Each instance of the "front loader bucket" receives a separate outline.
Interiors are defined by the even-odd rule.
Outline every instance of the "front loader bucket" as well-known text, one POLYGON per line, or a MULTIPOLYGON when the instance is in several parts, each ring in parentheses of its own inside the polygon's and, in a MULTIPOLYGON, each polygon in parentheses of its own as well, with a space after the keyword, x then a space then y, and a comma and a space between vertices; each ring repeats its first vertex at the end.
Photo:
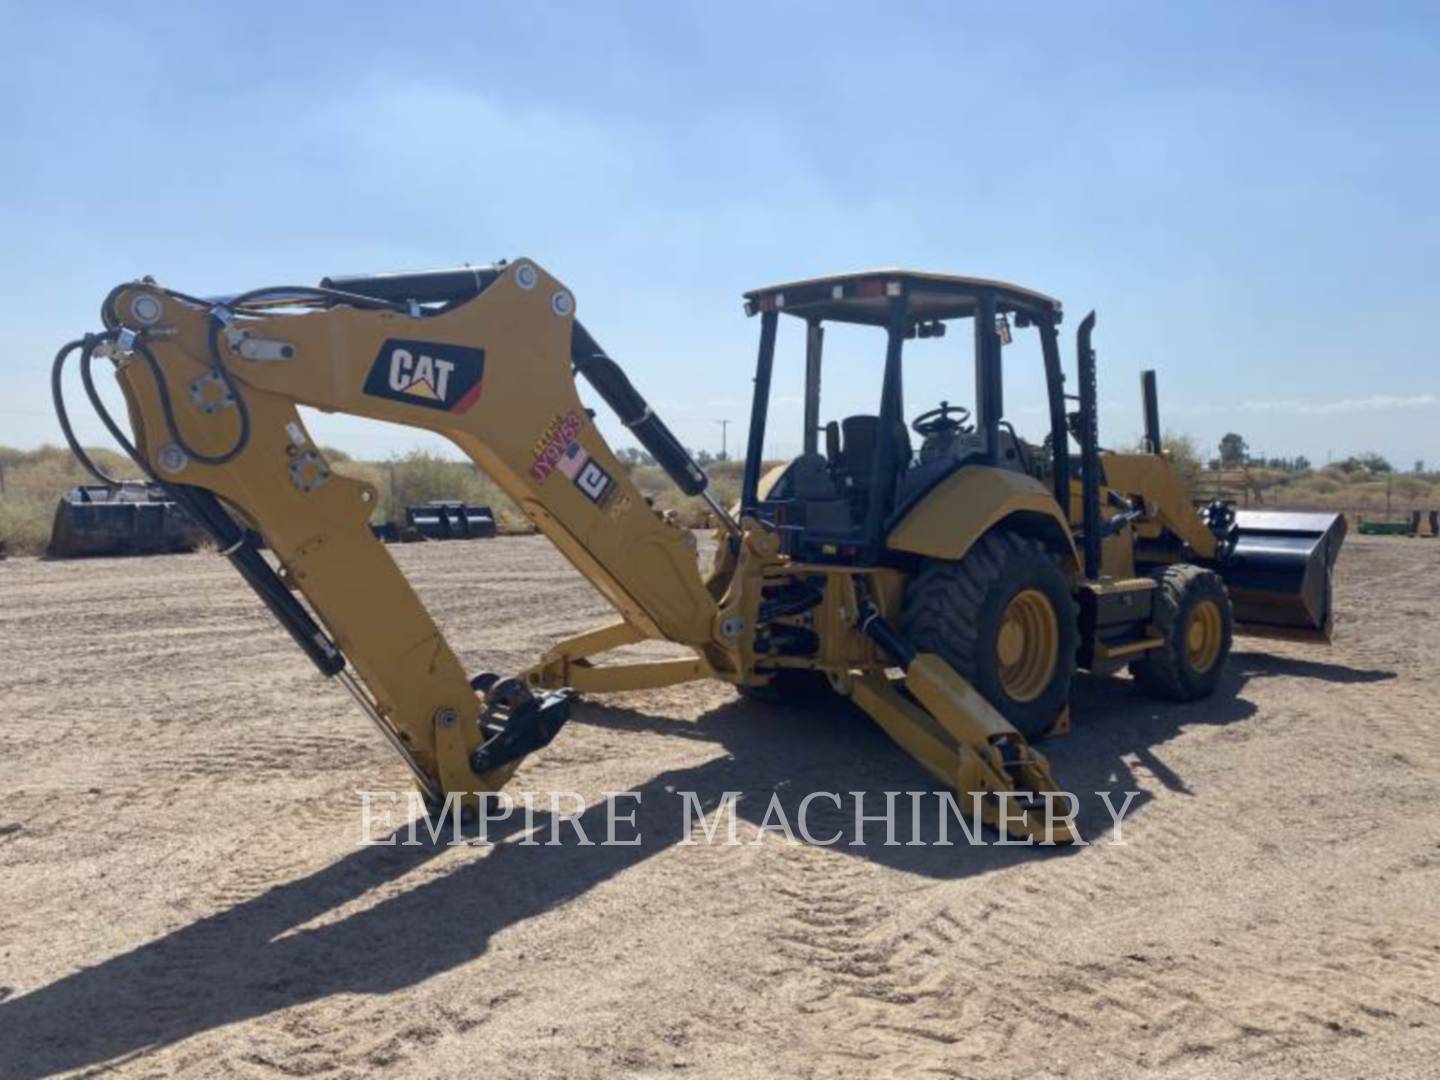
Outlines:
POLYGON ((160 488, 142 483, 126 483, 115 487, 81 486, 66 492, 59 501, 46 554, 53 558, 143 554, 194 550, 203 538, 200 529, 160 488))
POLYGON ((1258 636, 1329 642, 1333 628, 1332 589, 1333 567, 1348 527, 1343 514, 1241 510, 1235 513, 1237 538, 1231 553, 1214 567, 1225 581, 1233 603, 1237 632, 1258 636))

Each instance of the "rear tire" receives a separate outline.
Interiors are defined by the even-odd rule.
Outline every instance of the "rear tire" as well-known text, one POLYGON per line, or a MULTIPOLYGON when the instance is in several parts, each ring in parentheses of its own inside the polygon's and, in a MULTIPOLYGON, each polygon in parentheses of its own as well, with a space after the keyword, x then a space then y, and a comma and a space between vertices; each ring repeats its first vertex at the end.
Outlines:
POLYGON ((908 583, 901 615, 901 634, 920 652, 937 654, 958 671, 1025 737, 1034 740, 1049 730, 1068 703, 1075 662, 1078 628, 1070 587, 1053 554, 1035 540, 1002 530, 987 534, 959 561, 928 560, 908 583))
POLYGON ((1175 564, 1151 574, 1159 582, 1154 594, 1152 624, 1166 642, 1129 666, 1137 685, 1147 694, 1176 701, 1192 701, 1212 695, 1221 680, 1233 640, 1233 609, 1222 579, 1213 571, 1189 564, 1175 564))

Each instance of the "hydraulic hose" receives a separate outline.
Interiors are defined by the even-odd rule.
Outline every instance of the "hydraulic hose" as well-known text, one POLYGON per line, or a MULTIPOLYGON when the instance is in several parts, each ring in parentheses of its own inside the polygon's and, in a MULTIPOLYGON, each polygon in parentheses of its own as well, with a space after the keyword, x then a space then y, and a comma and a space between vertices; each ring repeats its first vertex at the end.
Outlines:
POLYGON ((141 454, 117 423, 104 404, 95 385, 91 368, 95 345, 102 340, 112 340, 116 334, 108 330, 104 335, 88 336, 81 352, 80 363, 81 379, 88 398, 97 415, 112 437, 149 479, 159 481, 141 454))
MULTIPOLYGON (((81 344, 81 378, 90 401, 108 432, 146 475, 159 486, 214 538, 220 548, 319 670, 326 676, 335 675, 345 667, 345 660, 334 643, 290 592, 258 551, 250 533, 238 524, 213 493, 186 485, 165 482, 154 474, 138 450, 116 422, 100 397, 91 368, 95 343, 115 336, 112 330, 102 335, 87 337, 81 344)), ((71 447, 84 462, 88 460, 69 435, 71 447)), ((70 343, 57 358, 57 365, 67 355, 75 343, 70 343)))
POLYGON ((63 435, 70 450, 82 467, 102 484, 108 487, 118 487, 121 482, 107 474, 96 465, 75 436, 64 400, 63 383, 63 369, 70 355, 78 349, 92 351, 95 343, 110 335, 106 334, 98 336, 88 334, 83 338, 66 343, 57 353, 52 365, 51 380, 52 401, 63 435))
POLYGON ((178 428, 169 387, 161 366, 145 342, 143 334, 137 336, 133 347, 146 362, 156 382, 158 394, 168 434, 172 442, 190 458, 204 465, 215 466, 226 464, 240 454, 248 444, 251 432, 251 422, 247 403, 224 363, 219 341, 219 335, 224 326, 223 320, 212 311, 207 320, 207 341, 213 370, 235 403, 240 427, 235 440, 229 449, 220 454, 209 455, 198 452, 185 441, 178 428))
MULTIPOLYGON (((196 450, 180 433, 169 386, 161 366, 146 343, 144 330, 137 333, 132 347, 145 361, 155 380, 168 435, 171 441, 191 459, 206 466, 219 466, 230 462, 247 447, 251 433, 251 419, 247 403, 224 361, 220 337, 229 318, 223 312, 244 309, 246 305, 269 297, 290 300, 308 299, 329 304, 345 304, 368 309, 407 310, 402 303, 325 287, 303 286, 268 287, 248 291, 220 302, 200 299, 147 282, 127 283, 114 287, 102 302, 101 313, 109 339, 115 340, 121 323, 114 307, 115 300, 124 290, 138 287, 152 289, 189 304, 207 309, 207 347, 212 368, 236 406, 240 429, 233 444, 221 454, 206 454, 196 450)), ((67 436, 79 459, 97 477, 103 476, 75 445, 73 437, 67 436)), ((57 412, 62 416, 62 427, 67 427, 62 404, 57 396, 57 412)), ((106 417, 96 394, 90 398, 106 417)))

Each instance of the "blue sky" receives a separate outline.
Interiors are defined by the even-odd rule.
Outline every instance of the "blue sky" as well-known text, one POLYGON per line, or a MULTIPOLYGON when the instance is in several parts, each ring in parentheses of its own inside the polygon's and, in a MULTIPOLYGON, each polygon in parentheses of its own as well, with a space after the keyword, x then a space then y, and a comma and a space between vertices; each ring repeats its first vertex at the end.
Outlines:
MULTIPOLYGON (((1226 430, 1241 431, 1255 450, 1315 459, 1375 448, 1406 468, 1418 458, 1440 465, 1440 372, 1433 335, 1440 247, 1440 7, 1415 4, 686 4, 369 4, 94 5, 1 3, 0 258, 0 444, 58 442, 46 385, 58 343, 96 324, 96 304, 113 283, 147 273, 189 293, 316 281, 327 274, 533 257, 573 288, 585 323, 689 444, 718 449, 720 419, 729 419, 732 449, 744 435, 757 324, 742 315, 738 294, 758 284, 869 266, 896 265, 1007 278, 1063 298, 1071 319, 1098 308, 1103 441, 1124 444, 1139 430, 1137 371, 1157 367, 1165 422, 1211 447, 1226 430)), ((826 417, 874 409, 880 341, 838 334, 826 375, 826 417)), ((969 402, 972 387, 963 334, 918 350, 906 401, 912 413, 942 397, 969 402)), ((333 416, 313 421, 318 439, 372 457, 427 443, 420 435, 333 416)), ((798 445, 798 335, 785 338, 768 450, 783 455, 798 445)), ((1007 353, 1008 405, 1022 432, 1040 435, 1038 355, 1027 344, 1007 353)))

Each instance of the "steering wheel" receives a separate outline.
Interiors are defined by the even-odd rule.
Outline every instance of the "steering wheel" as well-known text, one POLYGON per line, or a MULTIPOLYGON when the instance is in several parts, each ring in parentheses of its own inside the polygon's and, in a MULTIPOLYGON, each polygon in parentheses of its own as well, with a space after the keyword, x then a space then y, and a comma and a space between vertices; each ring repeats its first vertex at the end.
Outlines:
POLYGON ((946 401, 942 401, 939 407, 923 413, 915 418, 911 425, 913 431, 922 437, 959 432, 971 416, 971 411, 963 406, 952 406, 946 401))

